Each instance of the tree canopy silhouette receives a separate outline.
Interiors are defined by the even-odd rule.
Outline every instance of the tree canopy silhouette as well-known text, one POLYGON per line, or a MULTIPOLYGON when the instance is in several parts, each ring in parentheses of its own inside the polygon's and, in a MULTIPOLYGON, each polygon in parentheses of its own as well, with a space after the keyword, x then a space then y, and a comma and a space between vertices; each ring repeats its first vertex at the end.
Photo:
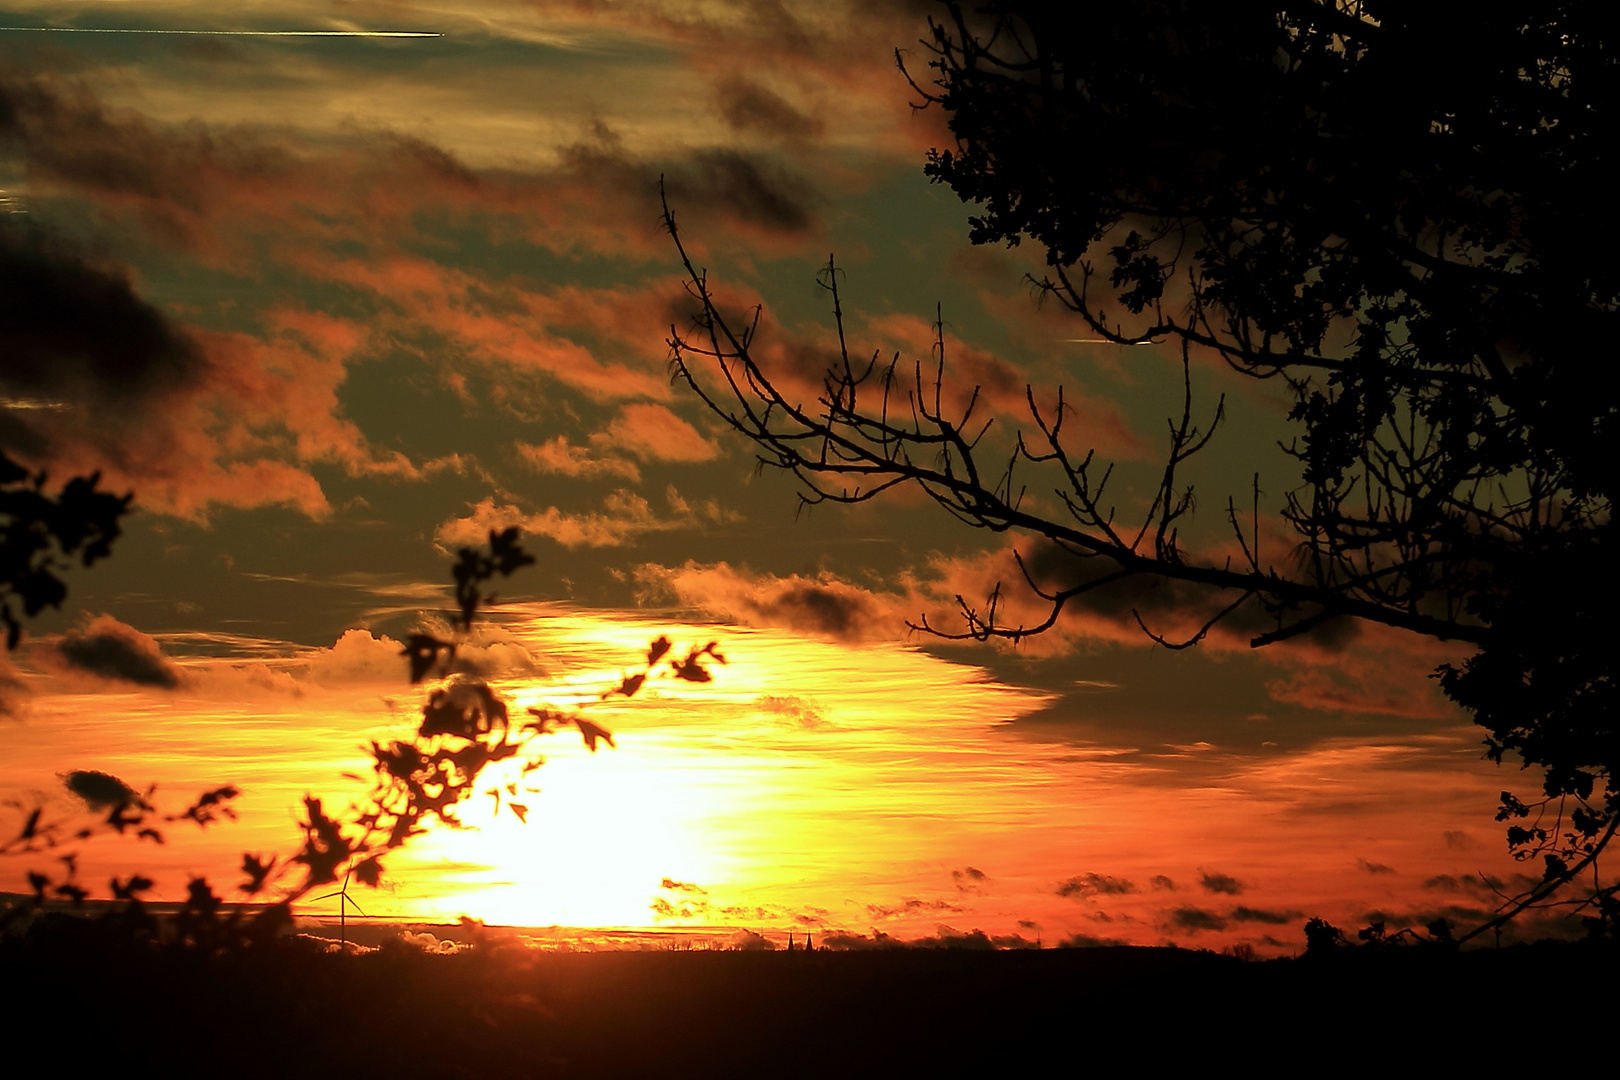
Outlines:
MULTIPOLYGON (((812 405, 759 358, 758 324, 725 313, 667 217, 701 310, 694 333, 671 332, 672 368, 731 426, 754 440, 763 462, 795 473, 807 502, 861 502, 896 484, 915 483, 965 524, 1042 538, 1065 556, 1019 565, 1050 613, 1032 624, 1004 621, 999 588, 983 608, 963 602, 961 637, 1017 639, 1052 627, 1067 604, 1136 578, 1187 582, 1218 598, 1201 630, 1169 646, 1192 645, 1223 618, 1264 616, 1252 645, 1271 645, 1348 616, 1478 647, 1468 662, 1436 671, 1445 692, 1486 728, 1488 755, 1543 768, 1542 795, 1526 801, 1504 792, 1500 814, 1516 856, 1542 862, 1543 881, 1503 909, 1507 917, 1588 873, 1620 825, 1620 738, 1608 620, 1617 600, 1611 471, 1620 454, 1614 397, 1596 389, 1597 357, 1612 346, 1620 297, 1612 192, 1620 17, 1597 3, 1506 4, 1460 18, 1451 4, 1333 1, 1206 6, 1171 0, 1059 4, 944 1, 925 42, 927 70, 896 54, 923 107, 943 108, 956 145, 930 152, 924 171, 973 205, 972 242, 1040 245, 1047 272, 1033 283, 1107 343, 1175 345, 1188 375, 1157 491, 1129 528, 1105 496, 1110 473, 1065 423, 1064 399, 1043 407, 1033 390, 1010 456, 992 448, 978 393, 947 393, 943 331, 937 366, 851 359, 833 274, 829 273, 840 347, 812 405), (1246 377, 1281 380, 1291 394, 1298 479, 1278 510, 1298 541, 1281 565, 1261 555, 1260 487, 1225 504, 1238 558, 1197 550, 1180 536, 1195 503, 1182 466, 1209 443, 1222 409, 1204 429, 1195 423, 1190 364, 1208 356, 1246 377), (1031 471, 1048 477, 1060 512, 1030 506, 1031 471)), ((1618 886, 1597 884, 1569 902, 1588 910, 1595 931, 1615 926, 1618 886)))

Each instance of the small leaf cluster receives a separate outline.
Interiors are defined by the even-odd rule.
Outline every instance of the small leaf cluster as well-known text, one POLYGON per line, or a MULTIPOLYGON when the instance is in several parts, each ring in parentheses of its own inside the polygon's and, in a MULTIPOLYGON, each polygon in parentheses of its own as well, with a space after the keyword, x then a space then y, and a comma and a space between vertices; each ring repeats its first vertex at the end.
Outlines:
POLYGON ((42 472, 33 474, 0 452, 0 623, 5 626, 7 647, 14 650, 21 636, 22 618, 32 618, 47 608, 59 608, 67 592, 60 574, 75 559, 87 567, 108 555, 113 541, 120 535, 120 519, 129 512, 132 495, 117 496, 98 489, 100 473, 71 479, 54 497, 46 492, 47 475, 42 472))

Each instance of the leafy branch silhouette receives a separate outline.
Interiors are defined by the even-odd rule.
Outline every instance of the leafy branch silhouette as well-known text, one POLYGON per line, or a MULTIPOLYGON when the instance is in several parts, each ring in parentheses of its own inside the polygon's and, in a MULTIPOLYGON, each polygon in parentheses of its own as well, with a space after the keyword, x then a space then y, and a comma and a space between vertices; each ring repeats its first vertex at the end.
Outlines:
MULTIPOLYGON (((338 898, 345 928, 352 882, 375 889, 384 882, 383 858, 434 827, 467 828, 459 813, 470 798, 482 794, 526 824, 530 807, 519 799, 519 780, 490 785, 487 770, 501 762, 518 761, 524 777, 543 763, 531 750, 536 739, 573 726, 593 754, 600 743, 615 746, 611 731, 583 715, 583 705, 568 709, 529 707, 526 716, 514 716, 502 696, 483 679, 467 674, 453 663, 480 611, 495 602, 486 585, 536 561, 520 546, 517 528, 489 534, 488 549, 461 548, 452 569, 459 615, 450 638, 419 631, 408 636, 403 653, 412 686, 431 683, 416 730, 407 737, 369 744, 373 773, 370 791, 344 812, 331 813, 320 797, 303 797, 302 844, 290 857, 244 852, 237 892, 249 898, 275 894, 270 902, 228 906, 203 877, 193 879, 172 928, 175 942, 212 951, 267 942, 291 926, 294 903, 338 898), (340 887, 319 896, 309 895, 334 883, 340 887)), ((105 817, 100 826, 70 830, 61 823, 44 821, 42 807, 28 809, 20 832, 0 846, 0 854, 38 854, 113 832, 164 843, 160 824, 188 820, 205 827, 236 816, 229 802, 240 794, 234 786, 214 787, 180 812, 161 816, 153 804, 154 789, 140 793, 106 772, 74 772, 65 778, 69 790, 105 817)), ((715 642, 678 654, 668 636, 651 642, 643 667, 599 694, 597 701, 633 697, 655 676, 695 683, 712 681, 711 663, 726 663, 715 642)), ((37 870, 28 873, 34 903, 0 915, 0 929, 55 899, 80 907, 92 893, 79 879, 76 852, 56 856, 66 869, 55 877, 37 870)), ((155 938, 160 932, 140 897, 155 886, 147 876, 111 881, 112 897, 127 904, 117 915, 155 938)))

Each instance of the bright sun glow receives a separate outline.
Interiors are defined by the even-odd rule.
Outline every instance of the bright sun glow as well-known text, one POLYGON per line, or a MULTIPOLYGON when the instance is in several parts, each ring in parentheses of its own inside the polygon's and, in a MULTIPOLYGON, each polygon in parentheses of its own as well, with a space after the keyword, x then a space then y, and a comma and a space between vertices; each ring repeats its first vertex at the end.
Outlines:
MULTIPOLYGON (((513 709, 580 706, 618 741, 591 754, 572 729, 539 740, 540 768, 495 777, 464 811, 465 830, 435 829, 385 858, 385 889, 352 891, 366 915, 450 921, 464 914, 505 925, 719 927, 931 934, 946 926, 1059 940, 1069 935, 1160 941, 1166 922, 1194 910, 1208 925, 1234 919, 1228 934, 1257 934, 1337 896, 1363 911, 1421 898, 1424 878, 1367 874, 1362 862, 1457 874, 1513 872, 1505 857, 1473 846, 1458 828, 1491 804, 1500 778, 1487 764, 1459 770, 1469 732, 1439 732, 1373 746, 1329 741, 1308 753, 1223 765, 1216 748, 1130 747, 1036 741, 1005 726, 1046 703, 1042 694, 997 683, 982 669, 895 644, 844 645, 792 634, 537 605, 502 610, 478 644, 513 709), (727 659, 707 685, 655 678, 633 700, 600 698, 643 661, 649 641, 663 633, 681 650, 715 641, 727 659), (1169 785, 1156 781, 1155 757, 1207 755, 1206 771, 1169 785), (1211 899, 1198 883, 1209 867, 1242 883, 1242 900, 1211 899), (1349 792, 1362 802, 1352 824, 1336 811, 1349 792)), ((184 692, 110 693, 92 688, 37 696, 0 766, 0 796, 24 805, 46 796, 59 811, 73 809, 51 778, 65 769, 101 769, 177 798, 225 781, 241 786, 241 821, 202 832, 174 825, 163 848, 116 836, 87 845, 80 868, 89 882, 141 869, 172 897, 197 873, 230 890, 243 851, 290 854, 301 797, 311 792, 337 812, 364 789, 368 742, 410 732, 421 690, 408 688, 397 642, 352 630, 332 648, 274 660, 191 662, 184 692)), ((337 914, 337 900, 300 903, 301 913, 337 914)))
MULTIPOLYGON (((857 649, 778 633, 679 625, 668 629, 683 647, 719 636, 727 665, 714 665, 715 683, 698 686, 670 680, 654 681, 632 704, 598 705, 592 714, 619 734, 618 748, 592 755, 567 736, 546 748, 546 764, 518 790, 529 815, 527 826, 487 798, 464 817, 477 831, 440 831, 410 851, 405 882, 434 877, 456 886, 430 903, 443 916, 476 909, 487 920, 526 925, 644 925, 660 899, 700 920, 794 917, 756 894, 782 892, 826 871, 828 861, 847 862, 846 840, 869 836, 876 804, 903 796, 883 792, 871 769, 885 769, 921 722, 934 746, 1036 706, 1041 698, 986 682, 976 669, 940 662, 912 649, 890 646, 857 649)), ((506 688, 516 706, 593 699, 623 673, 601 661, 611 656, 628 665, 665 626, 653 620, 606 620, 560 615, 511 623, 506 628, 538 653, 569 668, 544 684, 514 684, 506 688)), ((906 760, 935 749, 906 748, 906 760)))

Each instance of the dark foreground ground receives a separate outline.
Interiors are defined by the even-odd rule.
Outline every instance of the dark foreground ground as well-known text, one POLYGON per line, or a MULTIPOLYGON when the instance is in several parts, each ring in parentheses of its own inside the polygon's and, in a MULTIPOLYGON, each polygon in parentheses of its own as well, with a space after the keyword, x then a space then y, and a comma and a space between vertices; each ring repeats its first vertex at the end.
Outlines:
POLYGON ((1189 950, 1136 948, 1024 951, 542 953, 498 946, 438 956, 401 945, 361 956, 326 954, 309 941, 224 957, 155 951, 75 929, 0 941, 0 1008, 12 1067, 43 1051, 37 1068, 0 1068, 7 1075, 279 1077, 729 1077, 1158 1075, 1175 1064, 1218 1075, 1338 1074, 1352 1062, 1397 1069, 1505 1064, 1525 1049, 1562 1041, 1582 1028, 1611 1048, 1619 954, 1612 948, 1544 945, 1456 954, 1411 947, 1258 963, 1189 950))

